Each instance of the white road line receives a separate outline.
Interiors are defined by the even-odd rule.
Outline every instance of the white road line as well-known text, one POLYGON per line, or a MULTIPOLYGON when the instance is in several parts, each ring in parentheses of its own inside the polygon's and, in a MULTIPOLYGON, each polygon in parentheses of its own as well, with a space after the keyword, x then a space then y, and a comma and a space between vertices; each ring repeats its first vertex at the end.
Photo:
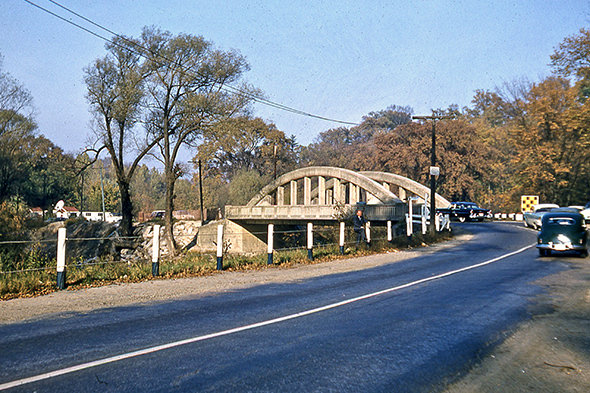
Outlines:
POLYGON ((389 293, 453 275, 466 271, 474 269, 499 261, 515 255, 535 246, 534 244, 484 262, 462 268, 397 286, 387 289, 331 304, 285 316, 218 332, 186 339, 131 352, 126 353, 85 363, 26 378, 0 384, 0 390, 4 390, 23 385, 71 373, 90 368, 131 358, 149 354, 168 349, 188 344, 207 340, 218 337, 232 334, 265 326, 279 323, 285 321, 302 317, 321 312, 389 293))

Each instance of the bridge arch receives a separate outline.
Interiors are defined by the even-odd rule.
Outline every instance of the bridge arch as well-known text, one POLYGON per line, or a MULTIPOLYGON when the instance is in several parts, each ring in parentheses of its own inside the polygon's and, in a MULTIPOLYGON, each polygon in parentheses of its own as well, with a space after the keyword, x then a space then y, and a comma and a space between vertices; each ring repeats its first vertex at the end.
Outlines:
POLYGON ((285 205, 285 188, 289 185, 289 205, 297 205, 299 198, 299 180, 303 180, 303 205, 311 205, 316 195, 315 204, 324 205, 328 204, 345 203, 347 197, 350 204, 360 202, 363 193, 367 193, 375 198, 381 203, 394 203, 402 201, 396 195, 374 180, 357 172, 343 168, 315 166, 311 167, 301 168, 285 174, 266 186, 255 196, 250 200, 246 206, 250 207, 267 204, 285 205), (317 186, 312 190, 312 178, 317 178, 317 186), (329 197, 324 192, 332 190, 329 197), (326 184, 327 177, 332 181, 326 184), (273 199, 274 204, 268 200, 273 199))
MULTIPOLYGON (((406 198, 406 193, 409 192, 424 200, 425 196, 430 201, 430 188, 423 185, 413 180, 403 176, 387 172, 371 171, 361 171, 360 173, 380 183, 386 184, 386 188, 393 186, 399 187, 399 193, 400 199, 405 200, 406 198)), ((443 197, 439 194, 435 194, 436 202, 436 206, 441 207, 446 207, 450 205, 450 201, 443 197)))
MULTIPOLYGON (((408 192, 422 199, 429 198, 430 189, 420 183, 399 175, 385 172, 371 171, 356 172, 348 169, 332 167, 315 166, 297 169, 281 176, 266 186, 248 202, 247 207, 270 205, 317 205, 354 204, 360 202, 365 202, 369 204, 386 204, 399 203, 405 201, 408 192), (392 186, 398 188, 399 194, 394 193, 392 186), (303 179, 303 187, 300 186, 303 179)), ((450 202, 436 193, 436 201, 438 206, 448 206, 450 202)))

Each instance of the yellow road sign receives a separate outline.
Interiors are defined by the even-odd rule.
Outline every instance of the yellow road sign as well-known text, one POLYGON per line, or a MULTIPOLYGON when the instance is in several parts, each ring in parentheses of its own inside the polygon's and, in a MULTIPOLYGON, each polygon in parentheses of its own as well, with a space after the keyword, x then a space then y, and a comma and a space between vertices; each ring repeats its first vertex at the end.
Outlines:
POLYGON ((521 211, 524 212, 532 212, 533 210, 533 206, 538 204, 539 202, 539 196, 531 195, 522 195, 521 198, 521 211))

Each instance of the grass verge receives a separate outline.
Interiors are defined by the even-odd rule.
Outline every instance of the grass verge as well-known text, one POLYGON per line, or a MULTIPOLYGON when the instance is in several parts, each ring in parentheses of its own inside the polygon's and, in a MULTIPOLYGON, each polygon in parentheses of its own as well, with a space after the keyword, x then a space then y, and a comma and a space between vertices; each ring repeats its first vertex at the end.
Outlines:
MULTIPOLYGON (((160 276, 152 277, 151 261, 142 261, 124 262, 105 259, 91 263, 75 262, 69 263, 66 269, 66 284, 68 290, 73 290, 119 283, 137 282, 158 279, 204 276, 218 273, 216 257, 211 254, 188 252, 172 259, 163 259, 160 263, 160 276)), ((275 250, 272 266, 267 264, 267 255, 244 256, 240 255, 226 255, 223 260, 223 271, 242 271, 281 267, 286 268, 301 264, 311 264, 346 258, 382 253, 387 251, 409 249, 450 239, 452 232, 444 232, 433 235, 415 235, 410 238, 397 236, 392 243, 376 237, 369 247, 363 245, 347 244, 344 255, 341 255, 339 246, 331 244, 316 246, 313 251, 313 260, 308 259, 307 249, 275 250)), ((56 286, 56 273, 54 269, 49 269, 0 274, 0 300, 6 300, 21 297, 30 297, 43 295, 59 290, 56 286)))

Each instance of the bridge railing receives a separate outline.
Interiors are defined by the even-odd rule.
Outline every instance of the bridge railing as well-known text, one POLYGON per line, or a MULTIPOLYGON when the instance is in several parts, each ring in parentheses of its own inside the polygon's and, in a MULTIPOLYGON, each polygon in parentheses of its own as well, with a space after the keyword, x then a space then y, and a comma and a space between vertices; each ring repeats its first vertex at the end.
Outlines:
MULTIPOLYGON (((251 207, 243 206, 225 206, 225 218, 232 220, 293 220, 312 221, 316 220, 329 221, 337 221, 341 219, 343 215, 353 215, 354 211, 359 205, 268 205, 251 207)), ((365 216, 368 220, 375 221, 399 221, 403 220, 408 208, 406 204, 400 203, 389 205, 361 205, 365 216)))
POLYGON ((363 213, 367 220, 372 221, 386 221, 390 220, 395 221, 401 221, 405 216, 408 211, 408 205, 401 203, 397 204, 391 205, 364 205, 364 213, 363 213))
POLYGON ((251 207, 243 206, 225 206, 225 217, 232 220, 247 219, 274 219, 281 220, 285 219, 300 220, 314 219, 329 220, 333 220, 337 211, 334 206, 326 205, 319 206, 315 205, 270 205, 266 206, 255 206, 251 207))

